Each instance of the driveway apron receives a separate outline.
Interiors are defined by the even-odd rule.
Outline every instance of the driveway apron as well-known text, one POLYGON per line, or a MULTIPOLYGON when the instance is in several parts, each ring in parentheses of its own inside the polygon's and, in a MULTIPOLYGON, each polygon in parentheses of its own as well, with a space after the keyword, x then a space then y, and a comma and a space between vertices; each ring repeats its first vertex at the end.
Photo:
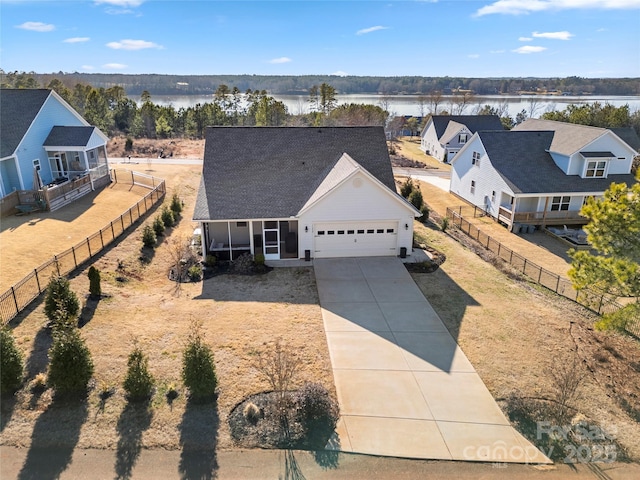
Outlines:
POLYGON ((549 459, 521 435, 512 428, 481 379, 398 258, 375 257, 365 258, 317 259, 313 263, 341 414, 336 434, 326 448, 347 452, 408 458, 527 463, 550 463, 549 459))

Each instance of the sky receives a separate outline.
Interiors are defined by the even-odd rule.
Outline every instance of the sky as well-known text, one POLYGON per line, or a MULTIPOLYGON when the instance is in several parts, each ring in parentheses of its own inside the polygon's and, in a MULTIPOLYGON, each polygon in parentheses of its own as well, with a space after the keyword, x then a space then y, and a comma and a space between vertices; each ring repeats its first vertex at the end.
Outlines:
POLYGON ((132 74, 151 73, 184 75, 209 74, 306 75, 509 77, 640 77, 640 0, 421 0, 405 1, 347 0, 231 1, 199 0, 0 0, 0 66, 4 71, 126 73, 132 74))

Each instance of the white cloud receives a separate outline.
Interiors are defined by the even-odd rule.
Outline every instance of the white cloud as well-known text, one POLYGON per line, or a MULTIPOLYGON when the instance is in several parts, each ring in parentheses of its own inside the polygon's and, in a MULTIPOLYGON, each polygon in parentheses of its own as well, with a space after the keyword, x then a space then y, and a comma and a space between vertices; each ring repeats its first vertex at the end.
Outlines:
POLYGON ((505 50, 503 49, 499 49, 501 50, 492 50, 488 53, 495 54, 500 54, 505 53, 505 50))
POLYGON ((529 37, 519 37, 518 40, 522 42, 528 42, 533 40, 533 38, 529 37))
POLYGON ((124 50, 139 50, 153 48, 160 49, 164 48, 162 46, 152 42, 141 40, 126 39, 116 42, 110 42, 106 44, 106 46, 113 49, 124 50))
POLYGON ((145 0, 95 0, 95 5, 105 4, 112 5, 120 7, 137 7, 141 5, 145 0))
POLYGON ((534 32, 532 33, 533 37, 537 38, 541 38, 561 40, 568 40, 575 35, 567 31, 560 31, 556 32, 543 32, 545 33, 534 32))
POLYGON ((278 57, 280 58, 276 58, 269 60, 269 63, 274 64, 282 64, 292 62, 292 59, 288 57, 278 57))
POLYGON ((480 56, 479 54, 470 54, 469 53, 468 58, 472 59, 476 59, 481 57, 480 56))
POLYGON ((348 72, 340 71, 341 70, 334 72, 329 75, 338 76, 342 76, 340 77, 348 76, 348 72))
POLYGON ((528 46, 523 46, 511 51, 515 53, 521 54, 525 54, 538 53, 543 51, 546 50, 546 47, 539 46, 535 46, 527 45, 528 46))
POLYGON ((118 70, 121 70, 127 68, 127 65, 118 63, 108 63, 103 65, 103 68, 118 70))
POLYGON ((475 16, 480 16, 492 14, 504 14, 517 15, 550 10, 581 9, 635 9, 640 8, 640 0, 498 0, 481 8, 475 13, 475 16))
POLYGON ((374 26, 359 30, 356 33, 356 35, 361 35, 371 33, 376 31, 388 29, 389 27, 382 26, 378 25, 379 26, 374 26))
POLYGON ((65 43, 81 43, 90 41, 90 37, 71 37, 73 38, 68 38, 62 41, 65 43))
POLYGON ((47 24, 40 22, 33 22, 29 21, 15 27, 26 30, 41 32, 46 32, 53 31, 56 27, 52 24, 47 24))

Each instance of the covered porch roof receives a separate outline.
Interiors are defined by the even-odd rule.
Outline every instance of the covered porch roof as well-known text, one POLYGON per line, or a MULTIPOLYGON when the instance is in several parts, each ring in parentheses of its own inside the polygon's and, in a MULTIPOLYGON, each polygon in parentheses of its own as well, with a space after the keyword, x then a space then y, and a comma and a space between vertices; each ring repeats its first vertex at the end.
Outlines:
POLYGON ((54 126, 45 140, 43 144, 46 151, 54 151, 64 149, 70 149, 82 151, 106 144, 108 140, 100 130, 92 126, 54 126))

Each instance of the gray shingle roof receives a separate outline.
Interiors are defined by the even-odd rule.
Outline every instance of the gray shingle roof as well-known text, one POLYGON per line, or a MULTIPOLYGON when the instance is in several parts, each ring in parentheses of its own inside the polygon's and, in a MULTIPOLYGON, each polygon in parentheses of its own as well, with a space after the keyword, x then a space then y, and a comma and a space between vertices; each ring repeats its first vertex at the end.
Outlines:
POLYGON ((91 126, 54 126, 43 144, 45 146, 72 146, 83 147, 87 145, 94 131, 95 127, 91 126))
POLYGON ((547 151, 553 140, 555 133, 551 131, 515 131, 489 131, 477 132, 493 166, 513 191, 517 194, 540 193, 544 194, 559 193, 604 192, 612 182, 632 185, 635 181, 633 175, 610 175, 606 178, 582 178, 576 175, 567 175, 556 165, 551 156, 547 151))
POLYGON ((587 145, 608 132, 604 128, 574 124, 549 120, 535 119, 528 119, 512 129, 515 131, 555 131, 555 135, 549 149, 554 152, 569 156, 581 150, 587 145))
POLYGON ((8 157, 13 154, 49 95, 51 91, 47 89, 0 89, 0 158, 8 157))
POLYGON ((206 133, 203 174, 196 201, 194 220, 208 220, 263 218, 286 218, 297 214, 345 152, 395 193, 395 186, 383 127, 208 127, 206 133))
POLYGON ((637 152, 640 152, 640 138, 636 132, 633 127, 622 127, 618 128, 609 128, 614 133, 626 143, 634 150, 637 152))
POLYGON ((503 127, 499 117, 496 115, 432 115, 433 124, 436 132, 437 138, 441 139, 445 132, 450 121, 456 122, 464 125, 470 130, 471 134, 481 130, 503 130, 503 127))

